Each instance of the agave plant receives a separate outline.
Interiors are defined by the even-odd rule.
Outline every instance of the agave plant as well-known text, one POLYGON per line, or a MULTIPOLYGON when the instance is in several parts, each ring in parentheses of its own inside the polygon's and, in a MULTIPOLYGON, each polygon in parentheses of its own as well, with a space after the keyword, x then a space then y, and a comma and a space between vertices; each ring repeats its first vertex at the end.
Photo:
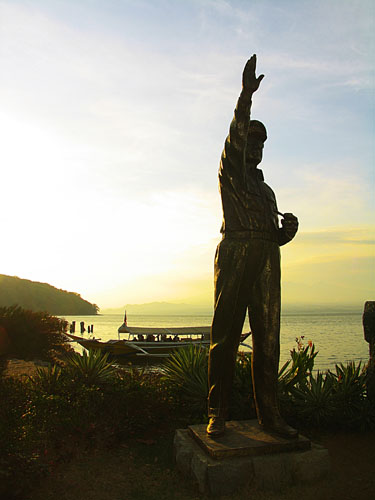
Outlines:
POLYGON ((337 419, 342 421, 343 424, 346 425, 357 420, 362 408, 366 392, 366 383, 367 375, 366 368, 362 368, 360 361, 357 365, 353 360, 345 365, 341 363, 335 366, 336 373, 332 374, 333 382, 333 388, 335 404, 337 409, 337 419))
POLYGON ((86 385, 98 385, 110 381, 116 373, 116 368, 111 365, 108 360, 108 353, 103 353, 99 350, 90 350, 88 355, 85 350, 82 355, 75 352, 69 355, 65 360, 67 370, 72 377, 81 381, 86 385))
POLYGON ((34 390, 39 390, 45 393, 52 394, 56 393, 61 386, 62 378, 62 371, 60 367, 56 365, 50 365, 47 367, 38 367, 35 375, 29 377, 30 382, 34 390))
POLYGON ((353 360, 345 365, 341 363, 335 366, 336 372, 334 389, 337 395, 343 399, 348 404, 353 401, 357 401, 363 398, 366 390, 366 379, 367 377, 366 368, 362 368, 360 361, 357 366, 353 360))
POLYGON ((174 352, 164 363, 162 367, 163 379, 171 386, 179 389, 184 398, 194 406, 201 408, 206 406, 208 391, 207 350, 199 346, 189 346, 174 352))
POLYGON ((306 423, 315 426, 325 426, 331 422, 336 409, 333 397, 333 388, 334 380, 332 376, 329 372, 325 374, 318 372, 315 377, 312 373, 309 375, 306 383, 292 388, 291 393, 292 400, 298 417, 306 423))

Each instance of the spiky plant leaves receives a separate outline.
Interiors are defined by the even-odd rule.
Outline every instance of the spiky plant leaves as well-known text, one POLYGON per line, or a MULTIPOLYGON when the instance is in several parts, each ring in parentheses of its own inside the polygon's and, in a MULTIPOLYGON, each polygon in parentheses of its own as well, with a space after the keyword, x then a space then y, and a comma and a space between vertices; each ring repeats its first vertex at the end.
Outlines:
POLYGON ((291 394, 296 412, 301 419, 307 424, 314 426, 319 426, 323 427, 329 424, 335 413, 335 406, 333 398, 333 378, 328 374, 324 374, 318 371, 316 375, 310 374, 306 384, 302 384, 291 389, 291 394))
POLYGON ((361 366, 361 361, 357 364, 353 361, 346 364, 340 363, 335 366, 336 374, 332 374, 333 382, 334 399, 337 410, 337 420, 341 422, 344 426, 352 427, 354 422, 358 421, 358 417, 364 408, 364 401, 366 397, 366 387, 367 373, 366 368, 361 366))
POLYGON ((315 359, 318 353, 315 349, 315 344, 311 344, 305 347, 301 346, 298 350, 294 349, 290 351, 291 359, 286 361, 279 371, 278 378, 278 385, 279 397, 282 401, 289 400, 291 391, 296 387, 302 386, 307 384, 308 378, 311 374, 314 366, 315 359))
POLYGON ((363 398, 366 390, 366 381, 367 375, 366 368, 361 368, 361 362, 359 362, 357 366, 353 360, 345 365, 341 363, 335 366, 336 371, 335 380, 335 392, 343 398, 348 403, 354 400, 358 400, 363 398))
POLYGON ((69 355, 65 360, 67 369, 70 375, 74 378, 89 386, 92 385, 100 385, 101 383, 105 383, 111 380, 116 375, 116 368, 111 365, 108 360, 108 353, 103 353, 99 350, 90 350, 88 355, 85 350, 82 355, 76 352, 69 355))
POLYGON ((56 365, 50 365, 47 367, 37 367, 37 373, 29 378, 31 385, 34 390, 38 390, 48 394, 52 393, 53 394, 57 392, 61 385, 62 377, 62 371, 60 367, 56 365))
POLYGON ((164 363, 162 367, 163 379, 171 388, 178 389, 181 395, 193 408, 204 411, 208 394, 208 354, 206 349, 200 346, 196 346, 192 345, 174 352, 164 363))
POLYGON ((319 351, 315 351, 315 346, 316 345, 312 344, 297 350, 293 349, 291 352, 292 364, 292 368, 295 373, 299 374, 300 378, 302 379, 308 374, 312 372, 314 366, 314 362, 317 355, 319 351))
POLYGON ((233 384, 230 406, 230 417, 233 419, 240 419, 238 420, 255 418, 256 414, 253 390, 251 362, 252 364, 252 353, 239 351, 237 355, 233 384))
POLYGON ((335 373, 328 371, 324 373, 309 373, 302 380, 298 379, 297 374, 305 372, 299 363, 293 363, 293 359, 298 361, 295 352, 292 358, 293 367, 284 366, 281 371, 281 385, 284 390, 280 395, 281 408, 288 416, 297 420, 300 424, 315 427, 331 427, 343 429, 371 429, 375 427, 375 409, 366 396, 366 369, 361 367, 361 363, 350 362, 345 365, 341 363, 335 367, 335 373), (295 366, 299 366, 297 373, 292 370, 295 366))

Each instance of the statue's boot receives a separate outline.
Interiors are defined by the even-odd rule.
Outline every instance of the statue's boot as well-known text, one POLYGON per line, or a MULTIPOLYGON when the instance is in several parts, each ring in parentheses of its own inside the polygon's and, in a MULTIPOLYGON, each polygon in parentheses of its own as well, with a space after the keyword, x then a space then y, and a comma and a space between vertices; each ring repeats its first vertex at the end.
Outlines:
POLYGON ((265 431, 274 433, 281 437, 289 439, 293 439, 298 437, 298 430, 297 430, 290 426, 278 415, 277 415, 272 418, 263 421, 261 425, 265 431))
POLYGON ((215 417, 210 417, 208 426, 207 427, 206 431, 209 436, 213 437, 217 437, 223 435, 225 431, 225 419, 222 417, 217 417, 213 416, 215 417))

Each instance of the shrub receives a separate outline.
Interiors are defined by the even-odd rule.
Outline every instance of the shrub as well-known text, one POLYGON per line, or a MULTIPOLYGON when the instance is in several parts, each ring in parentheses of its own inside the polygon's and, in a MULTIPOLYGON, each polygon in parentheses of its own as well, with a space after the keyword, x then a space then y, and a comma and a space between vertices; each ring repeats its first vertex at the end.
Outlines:
POLYGON ((367 371, 361 367, 361 363, 348 362, 347 365, 341 364, 335 366, 335 373, 328 371, 324 373, 319 372, 315 374, 311 372, 304 379, 289 387, 289 393, 282 398, 284 412, 299 426, 308 427, 361 430, 375 429, 375 407, 367 397, 366 388, 367 371))
POLYGON ((17 306, 0 307, 0 326, 4 328, 9 338, 9 346, 7 350, 7 356, 28 360, 39 359, 47 361, 53 361, 54 352, 59 355, 72 351, 72 349, 68 343, 68 338, 64 336, 67 326, 67 322, 44 312, 34 312, 23 309, 17 306))
POLYGON ((314 345, 310 340, 306 346, 304 346, 303 341, 304 337, 296 337, 297 349, 293 348, 290 352, 291 359, 286 361, 279 371, 278 376, 278 394, 280 409, 284 415, 289 416, 295 414, 294 402, 291 396, 295 388, 303 388, 307 389, 308 378, 311 376, 313 369, 315 359, 318 353, 315 349, 314 345))
POLYGON ((117 428, 120 440, 130 435, 148 433, 152 434, 159 431, 166 426, 169 426, 174 419, 174 414, 172 410, 172 402, 169 394, 161 378, 160 374, 149 372, 144 369, 132 369, 119 372, 113 383, 109 385, 105 392, 106 404, 111 405, 111 420, 117 428))
POLYGON ((233 384, 230 406, 230 417, 233 419, 248 419, 256 417, 256 412, 253 392, 251 363, 252 359, 252 352, 243 352, 239 351, 237 356, 233 384))
MULTIPOLYGON (((162 367, 163 379, 177 404, 191 419, 198 419, 207 418, 208 376, 208 353, 206 349, 200 346, 191 345, 173 353, 164 363, 162 367)), ((252 389, 251 362, 251 353, 239 352, 236 363, 230 407, 231 419, 237 419, 252 418, 255 414, 255 408, 252 389)))
MULTIPOLYGON (((367 371, 354 363, 336 365, 335 372, 313 373, 314 362, 318 353, 310 340, 305 347, 302 337, 296 339, 298 346, 290 351, 291 358, 279 370, 278 386, 280 409, 283 416, 293 425, 301 427, 356 429, 375 429, 375 407, 367 397, 366 386, 367 371)), ((208 387, 207 372, 207 352, 194 345, 185 349, 177 351, 163 364, 163 377, 177 408, 183 411, 190 422, 196 418, 201 419, 206 416, 208 387)), ((230 418, 241 420, 256 417, 252 384, 251 361, 252 353, 239 352, 236 363, 230 407, 230 418)))
POLYGON ((336 419, 339 424, 346 428, 354 428, 366 426, 375 427, 374 415, 375 406, 371 412, 371 405, 367 398, 367 371, 366 367, 362 367, 360 361, 357 365, 353 360, 345 365, 341 363, 335 366, 335 374, 330 374, 332 378, 333 392, 333 402, 336 408, 336 419))
POLYGON ((307 346, 304 346, 303 341, 303 337, 296 337, 297 349, 293 348, 290 352, 291 359, 286 361, 279 371, 278 378, 278 382, 279 394, 281 397, 286 396, 290 393, 291 389, 297 385, 306 383, 307 377, 312 373, 314 365, 314 361, 318 353, 315 349, 315 347, 313 343, 309 341, 307 346))
POLYGON ((299 422, 305 426, 314 427, 325 427, 330 424, 335 414, 335 408, 332 397, 333 391, 332 377, 318 372, 316 376, 309 374, 305 381, 291 388, 291 394, 290 403, 293 408, 293 413, 299 422))
POLYGON ((45 471, 45 467, 39 460, 39 455, 35 447, 34 436, 27 432, 24 423, 24 416, 29 400, 28 388, 26 384, 17 379, 7 378, 2 378, 0 384, 0 498, 13 499, 23 499, 28 491, 35 483, 45 471))
POLYGON ((0 354, 0 378, 2 377, 7 368, 8 364, 8 360, 6 356, 5 355, 1 356, 0 354))

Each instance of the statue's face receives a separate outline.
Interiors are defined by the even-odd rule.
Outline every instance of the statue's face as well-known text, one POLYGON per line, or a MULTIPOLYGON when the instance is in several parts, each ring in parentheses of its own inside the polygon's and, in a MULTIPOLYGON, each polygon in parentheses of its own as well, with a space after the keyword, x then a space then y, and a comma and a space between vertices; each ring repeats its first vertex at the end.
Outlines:
POLYGON ((263 153, 264 142, 258 138, 255 137, 249 138, 246 147, 246 167, 254 168, 262 161, 263 153))

